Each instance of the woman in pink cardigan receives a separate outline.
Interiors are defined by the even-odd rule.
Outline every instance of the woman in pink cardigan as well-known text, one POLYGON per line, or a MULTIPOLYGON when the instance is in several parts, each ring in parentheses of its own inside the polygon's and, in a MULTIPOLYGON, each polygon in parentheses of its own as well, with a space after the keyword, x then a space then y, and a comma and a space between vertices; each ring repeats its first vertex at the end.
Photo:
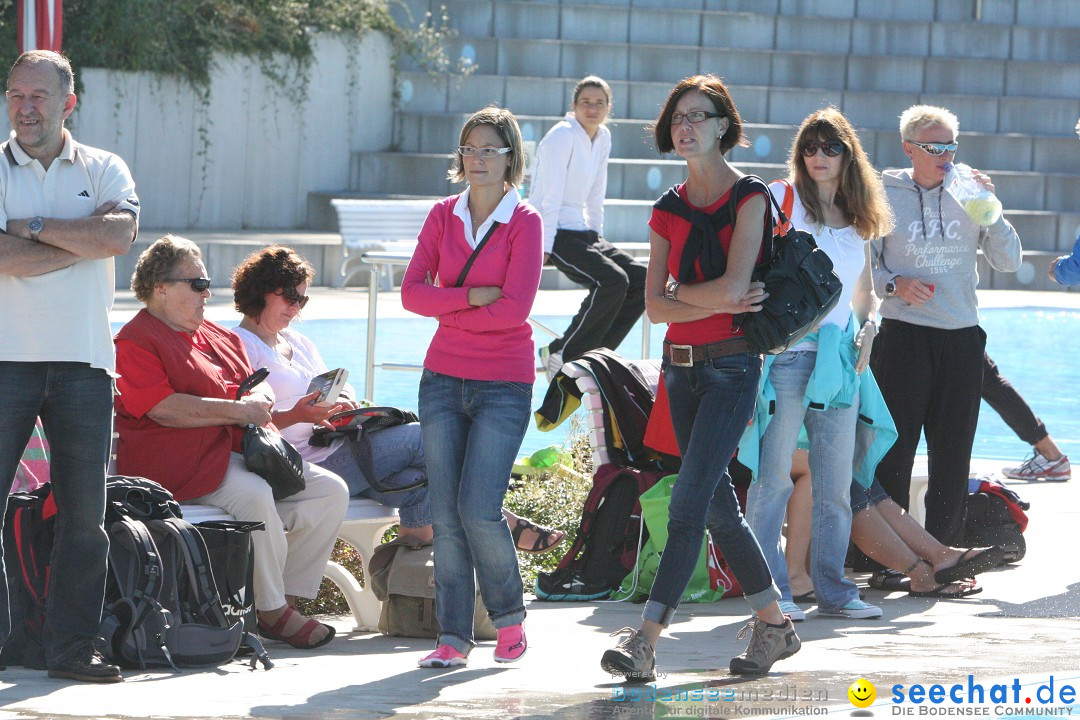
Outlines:
POLYGON ((542 224, 539 214, 517 196, 525 165, 520 128, 510 111, 489 107, 475 113, 463 126, 449 173, 451 181, 469 183, 464 193, 438 201, 429 213, 401 287, 403 306, 413 313, 438 319, 439 325, 425 359, 418 404, 428 470, 435 546, 436 613, 441 629, 436 650, 418 662, 421 667, 442 668, 464 665, 473 645, 474 575, 498 637, 494 660, 513 663, 525 653, 523 588, 511 533, 501 511, 512 465, 529 422, 534 372, 532 332, 527 321, 538 288, 542 261, 542 224))

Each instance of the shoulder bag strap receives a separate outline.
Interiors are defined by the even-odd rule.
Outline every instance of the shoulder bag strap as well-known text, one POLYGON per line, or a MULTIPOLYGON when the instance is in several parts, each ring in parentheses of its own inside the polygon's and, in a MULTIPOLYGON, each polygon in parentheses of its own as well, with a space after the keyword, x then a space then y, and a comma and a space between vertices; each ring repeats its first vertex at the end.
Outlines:
POLYGON ((485 246, 497 228, 501 223, 494 221, 488 231, 480 242, 475 248, 460 273, 453 287, 461 287, 476 258, 480 252, 485 246))
POLYGON ((782 219, 778 219, 775 225, 774 235, 784 235, 791 227, 790 217, 792 213, 794 202, 794 191, 789 181, 785 180, 780 181, 784 186, 785 190, 783 202, 780 207, 780 211, 782 219))

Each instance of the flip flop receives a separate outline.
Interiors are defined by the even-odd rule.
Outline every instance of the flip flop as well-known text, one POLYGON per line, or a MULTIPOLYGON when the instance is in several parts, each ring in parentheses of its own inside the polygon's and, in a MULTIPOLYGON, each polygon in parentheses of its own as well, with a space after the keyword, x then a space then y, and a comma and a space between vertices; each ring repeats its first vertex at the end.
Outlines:
POLYGON ((964 587, 955 583, 942 584, 929 591, 909 591, 908 596, 919 598, 925 597, 941 599, 958 599, 981 593, 983 589, 980 585, 975 585, 968 587, 964 587), (961 588, 954 592, 946 592, 947 588, 955 586, 961 588))
POLYGON ((1004 561, 1004 550, 998 546, 983 548, 973 548, 965 551, 953 566, 936 571, 934 575, 935 581, 940 584, 945 585, 964 579, 973 577, 981 573, 996 567, 1004 561))
POLYGON ((793 596, 792 601, 797 604, 816 604, 816 596, 814 590, 807 591, 808 592, 793 596))
POLYGON ((522 552, 532 554, 541 554, 552 550, 566 538, 565 533, 556 540, 552 537, 561 531, 540 526, 524 518, 518 518, 512 531, 512 535, 516 548, 522 552), (538 537, 531 547, 521 545, 521 534, 527 529, 536 532, 538 537))
POLYGON ((258 623, 259 634, 264 638, 284 642, 297 649, 314 649, 325 645, 332 640, 336 632, 334 628, 310 618, 293 634, 287 636, 281 633, 290 617, 297 612, 292 606, 288 606, 286 610, 273 625, 265 624, 260 617, 258 623), (310 639, 311 634, 320 624, 328 630, 327 635, 319 641, 312 643, 310 639))
POLYGON ((869 587, 887 592, 902 591, 906 592, 910 590, 910 579, 901 573, 890 569, 875 572, 868 581, 869 587))

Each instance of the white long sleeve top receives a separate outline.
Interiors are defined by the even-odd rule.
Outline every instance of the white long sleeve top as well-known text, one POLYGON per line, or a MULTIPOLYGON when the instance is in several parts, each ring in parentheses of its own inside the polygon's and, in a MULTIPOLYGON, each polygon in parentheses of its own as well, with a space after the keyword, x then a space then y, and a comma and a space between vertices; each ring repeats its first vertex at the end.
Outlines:
POLYGON ((540 212, 543 222, 543 245, 545 254, 551 252, 556 232, 560 228, 570 230, 592 230, 603 236, 604 212, 604 201, 607 183, 607 165, 611 147, 611 132, 602 124, 598 129, 595 138, 591 139, 571 111, 546 134, 537 148, 537 164, 528 201, 540 212))

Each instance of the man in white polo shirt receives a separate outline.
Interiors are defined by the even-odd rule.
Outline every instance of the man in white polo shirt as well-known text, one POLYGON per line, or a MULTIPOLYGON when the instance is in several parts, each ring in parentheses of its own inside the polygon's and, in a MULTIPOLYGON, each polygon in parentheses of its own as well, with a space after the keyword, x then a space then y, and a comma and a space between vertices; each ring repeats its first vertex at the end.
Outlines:
MULTIPOLYGON (((76 104, 72 69, 66 57, 51 51, 30 51, 18 57, 9 74, 6 96, 12 135, 0 148, 0 306, 5 309, 0 325, 0 510, 4 506, 19 457, 39 415, 51 448, 51 476, 57 516, 43 644, 50 676, 93 682, 122 681, 119 668, 104 661, 91 644, 98 631, 106 578, 108 539, 103 528, 105 471, 110 445, 115 363, 108 315, 114 296, 114 256, 125 254, 136 236, 139 205, 130 171, 118 156, 77 143, 63 126, 76 104)), ((11 630, 6 584, 0 581, 0 643, 11 630)))

